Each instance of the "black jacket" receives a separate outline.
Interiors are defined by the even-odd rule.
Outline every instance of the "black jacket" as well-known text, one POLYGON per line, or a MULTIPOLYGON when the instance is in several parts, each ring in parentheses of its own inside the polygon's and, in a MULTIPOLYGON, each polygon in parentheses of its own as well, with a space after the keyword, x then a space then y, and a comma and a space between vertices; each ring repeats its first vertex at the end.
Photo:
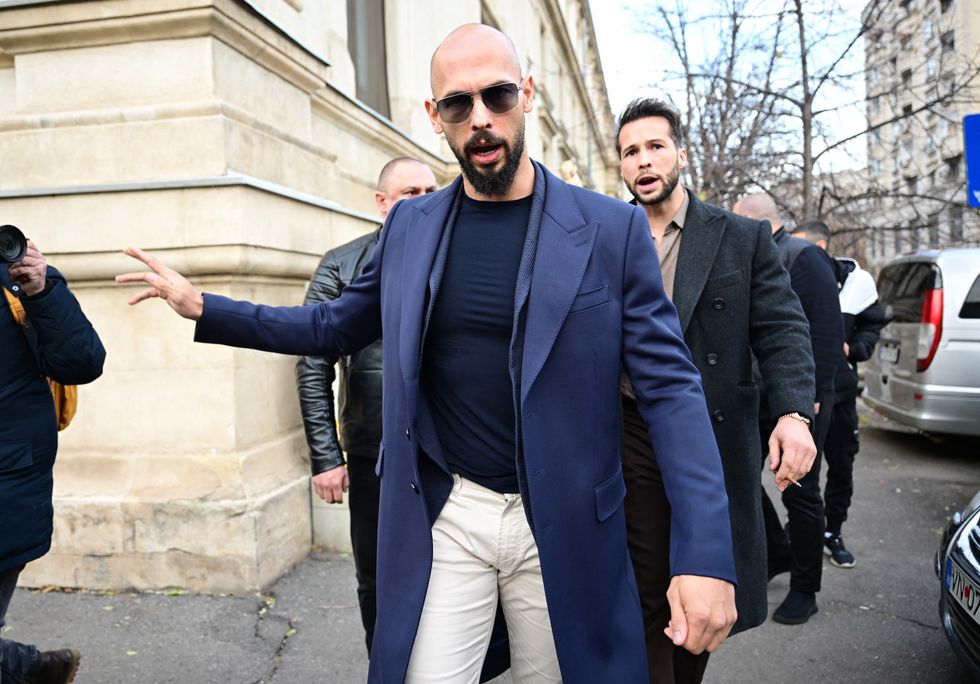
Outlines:
MULTIPOLYGON (((382 347, 380 339, 358 352, 342 358, 301 357, 296 366, 301 411, 314 475, 342 465, 344 461, 341 449, 349 455, 377 457, 382 431, 382 347), (338 408, 339 416, 335 417, 332 385, 336 376, 334 366, 339 362, 341 371, 339 385, 338 408), (339 439, 337 429, 338 421, 340 430, 339 439)), ((325 253, 311 281, 304 302, 308 305, 338 298, 345 287, 358 277, 371 257, 380 237, 380 229, 325 253)))
POLYGON ((835 381, 836 402, 847 401, 856 398, 860 392, 857 370, 857 363, 870 360, 880 336, 881 329, 888 323, 888 319, 878 301, 873 278, 859 267, 853 259, 838 258, 834 260, 845 336, 848 346, 848 355, 838 368, 835 381))
POLYGON ((738 618, 733 633, 761 624, 767 613, 766 550, 760 492, 759 389, 753 379, 753 356, 768 389, 765 410, 777 417, 794 411, 809 416, 813 414, 814 372, 806 318, 773 245, 769 223, 747 219, 699 201, 693 193, 689 193, 690 203, 681 240, 672 298, 693 360, 702 376, 705 395, 722 459, 729 502, 738 585, 735 591, 738 618))
MULTIPOLYGON (((45 291, 30 297, 21 297, 28 323, 27 331, 15 321, 6 298, 0 292, 0 573, 45 555, 50 546, 53 518, 52 494, 53 470, 58 444, 58 433, 52 396, 45 375, 65 384, 85 384, 101 376, 105 354, 101 341, 58 271, 49 266, 45 291)), ((5 263, 0 268, 0 286, 12 288, 5 263)))
POLYGON ((816 392, 814 400, 819 402, 828 393, 833 392, 836 372, 843 360, 844 334, 836 278, 836 272, 833 261, 823 249, 803 239, 791 236, 782 228, 772 235, 785 269, 789 272, 793 290, 797 294, 810 327, 810 336, 815 367, 816 392))

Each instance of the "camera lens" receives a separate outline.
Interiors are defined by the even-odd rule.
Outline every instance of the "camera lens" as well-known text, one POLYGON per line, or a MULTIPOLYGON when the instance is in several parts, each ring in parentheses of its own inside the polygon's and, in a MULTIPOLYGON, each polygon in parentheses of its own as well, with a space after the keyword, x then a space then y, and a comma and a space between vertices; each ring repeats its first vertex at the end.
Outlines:
POLYGON ((0 263, 12 263, 17 262, 23 259, 27 250, 27 240, 21 231, 13 225, 4 225, 0 227, 0 263))

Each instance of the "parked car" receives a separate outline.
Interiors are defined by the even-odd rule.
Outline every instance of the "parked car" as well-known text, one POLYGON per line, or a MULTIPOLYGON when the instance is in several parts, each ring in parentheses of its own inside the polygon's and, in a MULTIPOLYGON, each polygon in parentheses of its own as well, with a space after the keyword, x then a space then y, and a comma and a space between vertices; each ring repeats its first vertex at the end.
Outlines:
POLYGON ((945 532, 935 560, 935 571, 941 582, 939 612, 945 634, 954 651, 976 680, 980 682, 980 491, 963 511, 955 513, 945 532))
POLYGON ((952 248, 905 255, 887 263, 878 279, 879 301, 891 321, 882 331, 877 350, 865 367, 865 400, 872 407, 893 420, 927 433, 980 436, 980 248, 952 248))

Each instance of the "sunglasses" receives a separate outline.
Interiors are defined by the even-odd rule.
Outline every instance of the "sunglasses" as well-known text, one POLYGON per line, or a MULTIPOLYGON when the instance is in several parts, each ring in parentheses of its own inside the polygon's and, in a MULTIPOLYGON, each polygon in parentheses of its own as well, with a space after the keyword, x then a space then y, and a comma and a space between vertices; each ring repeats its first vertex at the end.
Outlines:
POLYGON ((476 92, 454 94, 435 102, 435 109, 444 123, 455 124, 462 123, 468 119, 473 108, 474 96, 478 94, 486 108, 495 114, 502 114, 511 110, 517 105, 521 86, 516 83, 503 83, 490 86, 476 92))

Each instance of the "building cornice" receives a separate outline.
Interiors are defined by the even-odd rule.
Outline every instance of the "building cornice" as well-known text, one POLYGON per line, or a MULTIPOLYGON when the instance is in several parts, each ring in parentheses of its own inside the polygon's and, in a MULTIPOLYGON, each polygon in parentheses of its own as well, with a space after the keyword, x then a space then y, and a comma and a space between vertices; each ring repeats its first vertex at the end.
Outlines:
POLYGON ((0 29, 0 52, 9 56, 28 53, 145 41, 213 36, 306 92, 312 92, 323 87, 329 77, 329 63, 303 46, 254 9, 250 3, 233 0, 157 0, 153 2, 109 5, 119 11, 105 14, 106 3, 75 3, 74 11, 66 14, 63 6, 35 5, 3 12, 5 28, 0 29), (126 10, 132 6, 132 15, 126 10))

